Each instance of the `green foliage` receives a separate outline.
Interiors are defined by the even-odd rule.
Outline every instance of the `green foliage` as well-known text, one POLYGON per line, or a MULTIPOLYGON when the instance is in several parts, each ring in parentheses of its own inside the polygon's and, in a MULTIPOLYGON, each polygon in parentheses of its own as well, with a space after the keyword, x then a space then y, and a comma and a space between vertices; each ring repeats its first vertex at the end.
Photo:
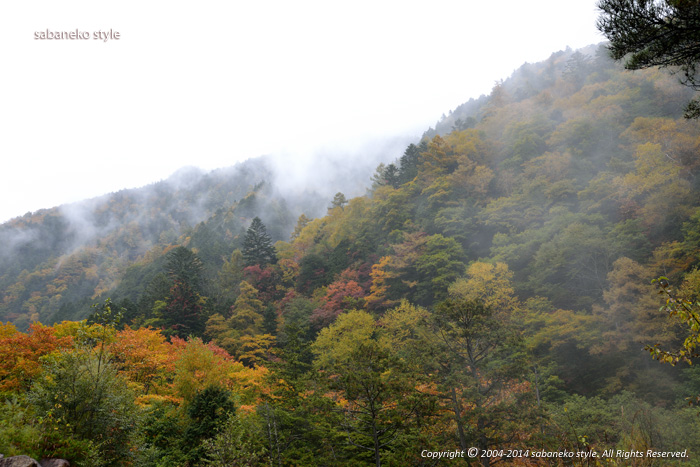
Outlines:
POLYGON ((297 289, 302 292, 310 292, 317 288, 328 284, 332 279, 330 272, 331 267, 328 263, 327 259, 318 254, 310 253, 302 258, 300 265, 300 269, 297 281, 297 289))
POLYGON ((115 328, 118 327, 123 317, 125 310, 120 308, 115 307, 112 303, 111 299, 107 298, 103 304, 97 304, 93 305, 94 312, 89 317, 87 321, 88 325, 96 324, 103 327, 106 331, 109 327, 115 328))
POLYGON ((235 407, 231 397, 231 392, 219 386, 211 385, 196 394, 194 398, 187 406, 187 414, 190 419, 183 435, 184 449, 188 451, 188 458, 195 464, 199 463, 206 455, 206 447, 201 445, 203 440, 214 437, 220 430, 222 426, 229 418, 235 414, 235 407))
POLYGON ((205 440, 203 444, 206 454, 204 465, 219 466, 269 466, 268 450, 264 442, 265 436, 261 424, 255 416, 230 415, 228 419, 217 434, 209 439, 205 440))
POLYGON ((439 337, 438 345, 441 371, 444 375, 443 390, 448 394, 457 425, 461 448, 475 442, 481 450, 503 443, 511 431, 521 429, 520 423, 528 424, 534 422, 527 410, 532 410, 532 403, 527 390, 509 390, 509 385, 522 378, 525 370, 525 363, 517 334, 510 322, 511 318, 506 310, 496 312, 479 300, 455 299, 451 298, 437 304, 433 321, 439 337), (464 404, 472 405, 473 409, 466 415, 472 419, 471 433, 466 431, 466 424, 461 415, 464 404))
POLYGON ((307 341, 312 340, 315 336, 312 329, 310 319, 313 312, 319 305, 306 297, 296 297, 291 299, 286 303, 281 311, 281 321, 278 323, 280 328, 278 332, 279 341, 283 346, 287 341, 287 336, 291 334, 296 334, 298 338, 307 341))
POLYGON ((193 422, 192 429, 188 431, 188 435, 196 439, 201 439, 210 434, 215 432, 219 424, 233 414, 235 410, 230 391, 218 386, 209 386, 202 391, 198 392, 194 399, 187 407, 187 414, 193 422))
MULTIPOLYGON (((697 45, 700 16, 700 7, 694 1, 662 0, 603 0, 597 5, 602 12, 598 22, 598 28, 610 41, 611 56, 617 60, 625 59, 625 68, 636 70, 651 67, 668 67, 681 73, 684 83, 697 89, 700 85, 697 74, 697 66, 700 59, 700 49, 697 45)), ((687 107, 688 117, 696 118, 700 115, 697 111, 697 100, 687 107)))
POLYGON ((153 310, 157 302, 163 302, 167 299, 172 283, 168 277, 163 273, 158 273, 144 286, 138 300, 138 311, 137 315, 131 319, 132 323, 141 325, 147 320, 153 317, 153 310))
POLYGON ((413 397, 415 390, 415 377, 394 354, 370 315, 361 311, 352 311, 339 317, 333 325, 322 330, 312 348, 317 357, 316 368, 326 373, 326 384, 346 401, 340 408, 344 415, 343 429, 346 433, 348 443, 359 450, 357 458, 380 465, 383 452, 390 451, 399 435, 410 431, 420 399, 413 397))
POLYGON ((205 306, 205 301, 188 283, 182 282, 176 282, 171 288, 165 304, 165 308, 161 310, 160 320, 155 323, 162 326, 166 335, 171 336, 186 337, 192 335, 199 336, 203 334, 206 316, 205 306))
POLYGON ((203 264, 197 255, 185 247, 179 246, 168 253, 166 260, 165 271, 172 282, 176 284, 181 283, 185 284, 195 292, 200 293, 203 268, 203 264))
POLYGON ((139 448, 136 455, 135 463, 140 466, 149 467, 164 467, 168 465, 185 465, 187 458, 181 442, 183 438, 186 425, 185 419, 181 415, 177 407, 173 406, 171 402, 158 401, 143 410, 138 438, 139 448))
POLYGON ((329 208, 329 209, 340 208, 342 209, 348 202, 348 201, 344 194, 340 192, 339 192, 337 193, 336 193, 333 199, 329 208))
POLYGON ((461 248, 454 239, 437 234, 426 238, 424 253, 416 261, 415 268, 419 278, 419 287, 417 301, 421 303, 430 303, 445 297, 448 285, 454 281, 463 268, 463 264, 460 260, 463 256, 461 248))
MULTIPOLYGON (((203 266, 197 255, 187 248, 177 247, 168 254, 165 268, 167 273, 169 289, 166 296, 154 302, 151 312, 154 318, 146 321, 149 325, 153 325, 163 328, 165 335, 170 336, 186 337, 190 335, 201 336, 203 332, 206 319, 206 299, 202 296, 201 277, 203 266)), ((163 285, 158 278, 154 286, 163 285)))
POLYGON ((667 312, 669 317, 683 326, 684 339, 680 347, 676 350, 661 350, 661 344, 648 345, 644 348, 651 353, 652 357, 666 363, 673 365, 683 361, 691 366, 700 355, 696 349, 700 343, 700 302, 687 298, 678 296, 673 293, 669 285, 668 279, 664 277, 652 281, 659 286, 659 293, 666 297, 666 304, 658 311, 667 312))
MULTIPOLYGON (((687 409, 673 411, 660 407, 655 407, 637 398, 633 394, 624 392, 607 400, 597 397, 570 396, 561 404, 548 404, 551 415, 551 424, 548 428, 559 434, 558 447, 573 450, 595 449, 600 453, 606 449, 645 452, 649 449, 660 451, 681 451, 688 450, 689 458, 698 448, 697 440, 686 430, 694 430, 698 422, 697 416, 687 409)), ((663 465, 673 465, 667 459, 663 465)))
POLYGON ((276 263, 277 259, 276 253, 270 237, 267 233, 266 227, 258 217, 255 217, 247 231, 243 243, 242 253, 246 266, 258 265, 262 266, 272 263, 276 263))
POLYGON ((463 253, 459 244, 452 238, 437 234, 428 236, 423 232, 405 234, 403 243, 392 245, 394 253, 387 262, 386 282, 389 288, 385 293, 389 299, 394 300, 405 298, 422 305, 430 304, 446 296, 448 285, 455 280, 463 269, 463 253))
POLYGON ((21 400, 18 396, 12 396, 4 399, 0 405, 0 451, 7 457, 19 455, 29 455, 30 457, 39 458, 42 454, 37 447, 36 440, 41 438, 41 430, 39 425, 35 421, 31 408, 26 405, 25 401, 21 400))
POLYGON ((311 368, 311 355, 309 343, 299 340, 296 334, 290 333, 286 344, 279 355, 280 361, 269 363, 274 372, 270 379, 282 378, 283 384, 274 385, 273 393, 260 405, 255 413, 242 419, 242 423, 254 424, 260 434, 259 447, 264 445, 272 463, 296 465, 334 465, 345 459, 344 436, 337 428, 341 417, 333 401, 315 392, 302 392, 309 388, 319 388, 315 375, 311 368))
POLYGON ((420 153, 427 149, 427 143, 422 142, 420 146, 413 144, 409 145, 400 159, 399 182, 403 184, 410 182, 418 175, 418 166, 420 158, 420 153))
MULTIPOLYGON (((128 388, 126 383, 117 373, 113 365, 96 354, 79 350, 46 357, 42 376, 34 384, 28 398, 40 418, 44 435, 42 442, 43 457, 73 457, 71 444, 82 445, 86 456, 93 446, 99 457, 100 465, 113 465, 125 462, 130 458, 136 419, 136 411, 133 394, 128 388)), ((78 458, 74 460, 80 465, 87 460, 78 458)))

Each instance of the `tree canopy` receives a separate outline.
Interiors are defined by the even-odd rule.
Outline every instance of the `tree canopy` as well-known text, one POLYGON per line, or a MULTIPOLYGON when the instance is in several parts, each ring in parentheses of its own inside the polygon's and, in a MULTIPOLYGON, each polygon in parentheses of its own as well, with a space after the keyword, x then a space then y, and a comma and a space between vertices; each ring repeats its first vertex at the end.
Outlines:
MULTIPOLYGON (((602 0, 597 4, 602 13, 597 24, 598 28, 610 41, 609 49, 613 58, 620 60, 625 59, 626 68, 634 70, 651 67, 666 67, 682 74, 682 81, 696 90, 700 89, 700 80, 697 67, 700 60, 700 3, 692 0, 602 0)), ((696 98, 687 105, 687 117, 700 118, 700 102, 696 98)))

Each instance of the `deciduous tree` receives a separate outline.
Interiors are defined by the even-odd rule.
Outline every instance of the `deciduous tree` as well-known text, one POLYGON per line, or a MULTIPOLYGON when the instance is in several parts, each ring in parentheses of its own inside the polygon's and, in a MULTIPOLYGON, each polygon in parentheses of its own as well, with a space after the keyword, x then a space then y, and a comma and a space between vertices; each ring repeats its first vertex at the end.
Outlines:
MULTIPOLYGON (((532 409, 528 387, 521 383, 524 372, 524 363, 519 348, 518 336, 510 323, 510 317, 505 313, 497 314, 480 300, 468 300, 460 298, 450 298, 437 305, 434 316, 438 360, 441 367, 441 388, 450 399, 460 445, 463 450, 473 443, 482 451, 495 445, 503 446, 509 443, 518 443, 518 437, 528 433, 527 425, 533 421, 528 412, 532 409)), ((480 458, 483 466, 490 465, 490 458, 480 458)))
POLYGON ((41 325, 41 323, 32 323, 28 333, 20 333, 10 324, 0 326, 0 372, 0 391, 26 391, 31 385, 33 381, 41 371, 40 358, 53 352, 72 348, 73 340, 70 336, 57 336, 53 328, 41 325))
POLYGON ((386 339, 380 338, 381 330, 369 314, 362 311, 352 311, 339 317, 333 325, 322 330, 312 348, 317 357, 316 368, 322 371, 327 383, 336 394, 336 400, 345 417, 343 428, 346 432, 348 443, 368 455, 376 466, 380 467, 383 454, 394 444, 399 433, 408 429, 415 414, 416 400, 411 396, 415 389, 415 382, 391 349, 386 339))

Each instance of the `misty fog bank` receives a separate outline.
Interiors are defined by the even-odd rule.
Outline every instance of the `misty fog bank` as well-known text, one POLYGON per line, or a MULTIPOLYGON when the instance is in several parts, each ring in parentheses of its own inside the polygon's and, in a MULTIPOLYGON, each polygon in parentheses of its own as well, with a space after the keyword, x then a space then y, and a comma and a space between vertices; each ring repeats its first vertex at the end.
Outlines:
POLYGON ((125 225, 145 225, 158 216, 169 215, 172 219, 169 227, 177 230, 206 220, 214 211, 237 203, 257 186, 264 183, 271 189, 274 197, 285 199, 296 217, 303 213, 312 218, 322 216, 336 192, 343 192, 348 198, 363 195, 369 186, 372 173, 380 163, 387 163, 397 158, 409 143, 416 141, 417 136, 404 136, 356 144, 351 148, 329 147, 308 155, 281 153, 252 158, 232 166, 206 171, 195 166, 183 167, 166 179, 138 188, 122 190, 93 198, 41 210, 11 219, 0 225, 0 257, 7 257, 20 248, 42 248, 38 243, 47 241, 40 233, 42 220, 48 215, 57 216, 62 220, 52 227, 64 237, 61 245, 51 244, 55 254, 67 254, 85 245, 94 243, 125 225))

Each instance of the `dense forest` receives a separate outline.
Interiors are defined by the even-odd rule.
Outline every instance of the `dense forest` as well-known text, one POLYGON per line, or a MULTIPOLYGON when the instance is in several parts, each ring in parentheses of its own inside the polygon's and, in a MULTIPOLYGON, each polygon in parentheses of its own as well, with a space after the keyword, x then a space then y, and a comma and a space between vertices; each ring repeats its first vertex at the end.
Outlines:
POLYGON ((77 204, 27 214, 0 226, 0 341, 0 454, 66 458, 76 466, 393 465, 633 465, 625 458, 559 460, 507 456, 508 451, 687 451, 684 460, 639 458, 634 465, 700 465, 700 418, 693 402, 700 392, 700 372, 667 353, 682 347, 689 327, 661 308, 696 301, 700 290, 700 122, 683 118, 683 108, 693 94, 673 76, 655 69, 626 71, 599 45, 584 49, 559 51, 542 63, 524 65, 486 95, 458 106, 399 154, 386 154, 374 173, 366 173, 366 191, 359 194, 329 180, 325 198, 312 191, 284 192, 275 188, 274 166, 263 158, 207 174, 185 169, 171 180, 77 204), (494 453, 477 459, 436 459, 423 453, 472 449, 494 453))

